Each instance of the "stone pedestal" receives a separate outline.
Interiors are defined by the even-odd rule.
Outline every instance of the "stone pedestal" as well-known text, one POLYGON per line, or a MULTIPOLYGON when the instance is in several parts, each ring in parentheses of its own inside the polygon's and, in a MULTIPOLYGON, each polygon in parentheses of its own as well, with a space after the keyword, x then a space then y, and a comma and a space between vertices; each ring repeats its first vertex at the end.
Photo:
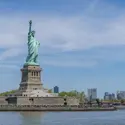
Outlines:
POLYGON ((38 90, 42 89, 41 77, 41 73, 42 69, 41 70, 40 66, 25 66, 21 69, 22 75, 21 81, 20 85, 19 90, 23 91, 28 90, 38 90))
POLYGON ((48 90, 44 89, 43 86, 42 82, 41 81, 41 72, 42 70, 39 65, 29 65, 25 66, 25 64, 21 70, 22 75, 21 80, 21 82, 19 88, 12 96, 21 97, 19 96, 26 97, 56 97, 58 96, 53 93, 48 93, 48 90))
POLYGON ((34 66, 30 65, 32 66, 24 66, 21 70, 22 74, 20 86, 18 92, 18 96, 28 96, 28 93, 32 92, 34 90, 42 90, 41 74, 42 68, 41 70, 40 66, 34 66))

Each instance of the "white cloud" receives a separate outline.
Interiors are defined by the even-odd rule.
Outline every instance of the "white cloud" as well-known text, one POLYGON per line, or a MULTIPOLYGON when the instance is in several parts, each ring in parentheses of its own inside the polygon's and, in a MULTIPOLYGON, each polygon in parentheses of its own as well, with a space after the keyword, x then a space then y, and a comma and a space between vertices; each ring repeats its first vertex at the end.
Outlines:
POLYGON ((80 51, 68 52, 58 53, 46 55, 42 55, 41 58, 41 65, 49 65, 53 66, 70 67, 77 67, 90 68, 101 65, 106 64, 112 64, 120 62, 125 62, 125 46, 113 46, 108 47, 104 47, 96 48, 89 50, 80 51))
MULTIPOLYGON (((99 18, 98 16, 94 16, 94 14, 91 18, 88 13, 89 12, 95 9, 96 3, 97 5, 98 0, 97 0, 86 9, 85 13, 77 15, 71 16, 65 16, 42 14, 32 13, 34 14, 28 13, 19 14, 21 13, 14 14, 10 14, 8 17, 8 14, 0 15, 0 28, 1 26, 0 35, 0 49, 6 49, 0 55, 0 60, 4 60, 10 58, 18 56, 27 52, 26 44, 27 40, 28 24, 28 22, 31 18, 33 21, 33 27, 36 31, 36 39, 40 41, 41 43, 40 54, 42 50, 43 51, 47 51, 41 53, 45 53, 49 51, 53 51, 57 52, 68 51, 76 50, 76 51, 88 49, 95 47, 105 46, 124 45, 125 43, 125 39, 124 35, 125 31, 125 27, 124 23, 125 21, 124 14, 121 15, 121 13, 115 18, 99 18), (44 49, 42 48, 46 48, 46 50, 44 49)), ((71 63, 70 61, 65 64, 69 65, 74 65, 72 66, 79 65, 95 65, 95 59, 92 64, 88 62, 80 63, 75 61, 71 63)), ((55 62, 55 60, 52 60, 48 62, 53 64, 53 65, 58 63, 58 65, 63 65, 59 63, 61 62, 55 62)), ((48 64, 47 60, 45 62, 48 64)), ((105 10, 104 8, 101 9, 105 10)))
MULTIPOLYGON (((82 16, 67 17, 55 16, 33 15, 31 19, 33 19, 33 29, 35 28, 36 32, 36 36, 39 41, 41 42, 41 46, 46 46, 49 48, 55 48, 53 49, 59 48, 62 50, 69 50, 76 49, 76 50, 98 46, 110 45, 121 44, 125 44, 125 39, 124 34, 125 30, 125 26, 124 24, 125 18, 120 18, 113 20, 111 20, 107 21, 94 18, 89 18, 87 19, 82 16)), ((0 48, 12 48, 26 45, 28 28, 28 22, 30 18, 30 16, 24 15, 25 16, 19 15, 13 15, 13 17, 1 16, 0 19, 0 25, 1 29, 0 34, 1 41, 0 44, 0 48)))
POLYGON ((94 61, 87 61, 73 60, 65 60, 67 58, 63 58, 64 60, 65 61, 57 60, 58 59, 54 60, 43 60, 43 62, 42 63, 46 65, 54 66, 59 67, 77 67, 90 68, 96 65, 97 63, 97 62, 93 60, 94 61))
MULTIPOLYGON (((17 56, 23 53, 24 52, 23 48, 10 48, 12 49, 8 49, 1 54, 0 57, 0 61, 3 60, 13 57, 17 56)), ((15 60, 16 62, 16 59, 15 60)))

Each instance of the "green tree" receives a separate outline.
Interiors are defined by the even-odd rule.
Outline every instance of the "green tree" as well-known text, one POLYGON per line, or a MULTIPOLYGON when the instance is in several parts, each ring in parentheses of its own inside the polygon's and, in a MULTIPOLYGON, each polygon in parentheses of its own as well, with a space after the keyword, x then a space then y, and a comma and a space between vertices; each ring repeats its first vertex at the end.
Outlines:
POLYGON ((67 92, 63 91, 59 93, 59 96, 63 97, 66 96, 71 97, 75 97, 80 99, 80 103, 81 101, 83 104, 85 97, 85 93, 83 92, 79 92, 75 90, 74 90, 67 92))
POLYGON ((97 97, 96 102, 98 105, 98 107, 102 106, 100 105, 100 101, 97 97))
POLYGON ((48 93, 52 93, 52 89, 50 89, 49 88, 48 93))
POLYGON ((121 104, 124 104, 125 101, 122 99, 121 102, 121 104))
POLYGON ((12 91, 8 91, 6 92, 0 93, 0 96, 5 96, 10 95, 16 92, 18 90, 10 90, 12 91))
POLYGON ((66 94, 68 97, 68 93, 64 91, 62 92, 60 92, 59 95, 60 96, 64 97, 66 94))
POLYGON ((85 101, 85 94, 86 93, 82 92, 80 93, 79 94, 80 104, 83 105, 85 101))

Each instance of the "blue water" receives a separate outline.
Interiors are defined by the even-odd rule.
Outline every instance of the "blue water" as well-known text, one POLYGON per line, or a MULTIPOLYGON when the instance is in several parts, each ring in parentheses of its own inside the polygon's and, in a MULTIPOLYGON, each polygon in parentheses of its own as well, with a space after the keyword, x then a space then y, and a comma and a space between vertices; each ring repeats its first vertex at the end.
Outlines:
POLYGON ((125 110, 120 110, 122 111, 104 112, 0 112, 0 125, 125 125, 125 110))

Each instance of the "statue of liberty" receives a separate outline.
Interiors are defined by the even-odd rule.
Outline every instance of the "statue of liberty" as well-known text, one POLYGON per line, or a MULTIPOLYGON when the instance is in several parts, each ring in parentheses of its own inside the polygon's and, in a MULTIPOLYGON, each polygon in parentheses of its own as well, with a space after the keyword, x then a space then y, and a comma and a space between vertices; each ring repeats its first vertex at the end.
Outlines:
POLYGON ((31 19, 29 22, 29 26, 28 41, 28 56, 27 56, 25 65, 39 65, 38 62, 38 49, 40 45, 40 42, 35 39, 35 31, 32 31, 31 29, 32 23, 31 19))

